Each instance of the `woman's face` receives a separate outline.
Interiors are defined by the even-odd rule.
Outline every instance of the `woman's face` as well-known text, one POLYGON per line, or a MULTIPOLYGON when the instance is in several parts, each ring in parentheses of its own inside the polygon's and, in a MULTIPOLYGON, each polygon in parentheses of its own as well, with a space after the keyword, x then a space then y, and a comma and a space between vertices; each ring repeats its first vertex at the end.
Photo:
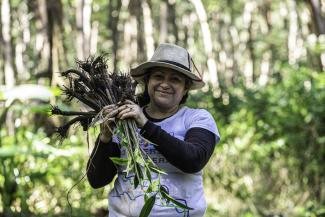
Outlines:
POLYGON ((160 108, 167 109, 171 109, 179 105, 184 95, 187 93, 188 89, 185 88, 185 76, 180 73, 171 69, 166 68, 162 68, 153 68, 150 70, 150 74, 148 82, 148 92, 150 99, 150 103, 152 103, 156 106, 160 108))

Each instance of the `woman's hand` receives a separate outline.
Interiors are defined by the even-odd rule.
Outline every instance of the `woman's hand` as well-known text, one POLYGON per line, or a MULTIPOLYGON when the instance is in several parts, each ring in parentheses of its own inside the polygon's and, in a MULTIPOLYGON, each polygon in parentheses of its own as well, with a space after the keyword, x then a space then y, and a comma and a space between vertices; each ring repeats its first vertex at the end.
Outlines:
POLYGON ((107 105, 109 106, 105 106, 102 111, 102 114, 105 120, 104 122, 100 124, 100 139, 101 141, 106 143, 110 141, 112 137, 112 134, 111 123, 114 122, 114 117, 118 114, 119 110, 118 111, 118 106, 114 105, 107 105))
POLYGON ((126 100, 124 104, 118 108, 119 112, 117 116, 117 118, 123 120, 123 119, 132 118, 135 120, 138 127, 142 128, 148 120, 143 113, 142 109, 138 105, 133 102, 129 100, 126 100))

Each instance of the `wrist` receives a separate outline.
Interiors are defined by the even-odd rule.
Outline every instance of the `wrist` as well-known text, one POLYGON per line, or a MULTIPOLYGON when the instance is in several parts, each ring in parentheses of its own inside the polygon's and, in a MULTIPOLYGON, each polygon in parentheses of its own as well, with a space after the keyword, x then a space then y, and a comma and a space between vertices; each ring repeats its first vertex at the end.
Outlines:
POLYGON ((106 143, 107 143, 111 140, 112 136, 110 133, 107 133, 103 134, 105 133, 100 133, 100 137, 99 138, 101 142, 106 143))
POLYGON ((143 116, 138 123, 137 123, 139 128, 143 128, 146 123, 147 123, 148 119, 144 116, 143 116))

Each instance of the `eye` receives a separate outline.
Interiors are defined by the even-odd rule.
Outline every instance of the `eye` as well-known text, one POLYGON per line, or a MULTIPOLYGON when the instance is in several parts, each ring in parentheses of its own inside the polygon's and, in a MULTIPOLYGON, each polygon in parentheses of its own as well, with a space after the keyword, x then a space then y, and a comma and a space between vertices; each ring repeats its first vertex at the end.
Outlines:
POLYGON ((171 77, 171 81, 178 82, 182 82, 182 79, 178 77, 174 76, 176 77, 171 77))
POLYGON ((152 77, 156 79, 163 79, 163 75, 161 74, 153 74, 152 77))

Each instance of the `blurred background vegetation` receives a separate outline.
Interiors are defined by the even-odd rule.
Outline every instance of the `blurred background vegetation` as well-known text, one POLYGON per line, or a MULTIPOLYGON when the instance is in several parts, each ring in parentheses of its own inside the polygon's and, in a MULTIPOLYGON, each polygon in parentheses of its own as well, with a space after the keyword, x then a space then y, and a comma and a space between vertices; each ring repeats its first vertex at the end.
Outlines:
MULTIPOLYGON (((68 109, 79 106, 64 102, 59 87, 65 84, 57 72, 76 67, 75 58, 84 59, 91 55, 109 53, 109 71, 118 70, 127 71, 133 66, 149 58, 159 42, 172 42, 188 48, 208 85, 201 91, 192 92, 187 104, 194 107, 206 108, 212 113, 218 125, 222 138, 204 172, 205 190, 209 206, 206 216, 238 217, 316 217, 325 216, 325 6, 325 0, 185 0, 28 0, 0 0, 0 25, 0 216, 68 216, 71 210, 66 198, 69 190, 83 177, 87 159, 98 130, 90 130, 88 148, 86 133, 75 129, 62 144, 53 134, 54 127, 68 120, 50 117, 46 114, 50 103, 68 109)), ((74 216, 105 216, 107 211, 107 194, 112 186, 94 191, 84 179, 74 188, 69 196, 74 216)))

